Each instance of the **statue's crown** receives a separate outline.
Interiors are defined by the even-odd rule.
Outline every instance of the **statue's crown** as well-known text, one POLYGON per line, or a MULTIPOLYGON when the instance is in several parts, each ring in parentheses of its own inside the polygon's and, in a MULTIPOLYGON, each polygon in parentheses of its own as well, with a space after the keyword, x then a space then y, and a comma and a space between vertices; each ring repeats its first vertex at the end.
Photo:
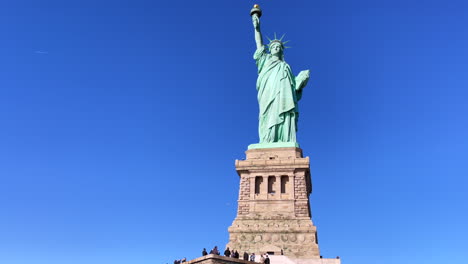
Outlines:
POLYGON ((277 38, 276 33, 274 33, 274 38, 273 40, 271 39, 267 36, 267 39, 271 42, 268 45, 268 47, 272 47, 270 46, 275 43, 279 43, 283 49, 287 48, 291 48, 284 45, 285 44, 290 41, 289 40, 287 41, 282 42, 284 41, 282 41, 285 35, 284 33, 280 39, 277 38))

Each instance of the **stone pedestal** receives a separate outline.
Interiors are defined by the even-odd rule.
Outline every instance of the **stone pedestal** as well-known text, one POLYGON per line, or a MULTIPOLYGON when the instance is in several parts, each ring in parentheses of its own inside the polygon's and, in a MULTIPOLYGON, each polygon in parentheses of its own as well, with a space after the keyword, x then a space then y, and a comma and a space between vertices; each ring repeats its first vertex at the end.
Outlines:
POLYGON ((240 185, 237 216, 229 230, 229 241, 226 247, 242 252, 266 253, 277 255, 283 254, 292 258, 305 259, 320 258, 316 229, 311 220, 309 196, 312 190, 309 163, 309 157, 302 157, 302 149, 295 147, 280 148, 249 149, 246 153, 246 160, 236 160, 236 169, 240 177, 240 185))

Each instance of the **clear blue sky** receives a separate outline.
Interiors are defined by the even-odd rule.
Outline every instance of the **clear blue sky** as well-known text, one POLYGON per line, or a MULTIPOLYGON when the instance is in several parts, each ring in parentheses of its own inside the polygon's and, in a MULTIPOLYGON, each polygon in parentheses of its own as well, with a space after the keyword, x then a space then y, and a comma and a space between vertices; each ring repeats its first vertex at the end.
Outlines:
POLYGON ((0 8, 0 264, 164 264, 183 257, 191 259, 199 256, 202 248, 224 247, 228 239, 227 229, 235 218, 239 180, 234 167, 234 160, 243 158, 247 145, 257 142, 256 68, 252 57, 255 47, 249 10, 255 2, 263 7, 262 27, 265 35, 284 34, 291 40, 286 59, 295 74, 304 69, 311 69, 311 78, 301 101, 298 140, 306 155, 310 156, 314 188, 311 198, 313 220, 318 228, 321 252, 324 257, 341 256, 343 263, 369 264, 420 263, 465 263, 467 258, 468 112, 468 30, 467 1, 393 0, 236 1, 232 0, 166 1, 37 1, 3 0, 0 8))

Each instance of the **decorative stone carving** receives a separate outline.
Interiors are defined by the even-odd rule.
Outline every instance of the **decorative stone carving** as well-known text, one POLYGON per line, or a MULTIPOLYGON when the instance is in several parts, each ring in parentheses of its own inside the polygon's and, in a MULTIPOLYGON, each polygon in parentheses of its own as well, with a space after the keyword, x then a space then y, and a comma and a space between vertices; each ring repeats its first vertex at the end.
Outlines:
POLYGON ((273 242, 277 242, 279 239, 279 235, 275 234, 271 236, 273 237, 272 238, 273 242))
POLYGON ((287 242, 288 240, 288 236, 286 234, 282 234, 284 235, 281 235, 281 239, 283 242, 287 242))
POLYGON ((289 234, 289 240, 292 242, 296 242, 297 240, 297 238, 295 234, 289 234))
POLYGON ((315 242, 315 235, 310 235, 309 237, 311 242, 315 242))
POLYGON ((305 236, 303 234, 299 234, 297 237, 298 241, 300 242, 304 242, 305 240, 305 236))

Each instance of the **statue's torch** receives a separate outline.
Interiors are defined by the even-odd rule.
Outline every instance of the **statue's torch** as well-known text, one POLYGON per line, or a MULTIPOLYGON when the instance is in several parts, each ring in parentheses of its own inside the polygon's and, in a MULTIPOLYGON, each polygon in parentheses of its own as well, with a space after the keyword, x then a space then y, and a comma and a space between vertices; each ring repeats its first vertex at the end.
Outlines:
POLYGON ((260 8, 258 4, 255 4, 252 9, 251 8, 250 14, 252 17, 254 16, 258 16, 256 17, 260 18, 262 14, 262 10, 260 8))

